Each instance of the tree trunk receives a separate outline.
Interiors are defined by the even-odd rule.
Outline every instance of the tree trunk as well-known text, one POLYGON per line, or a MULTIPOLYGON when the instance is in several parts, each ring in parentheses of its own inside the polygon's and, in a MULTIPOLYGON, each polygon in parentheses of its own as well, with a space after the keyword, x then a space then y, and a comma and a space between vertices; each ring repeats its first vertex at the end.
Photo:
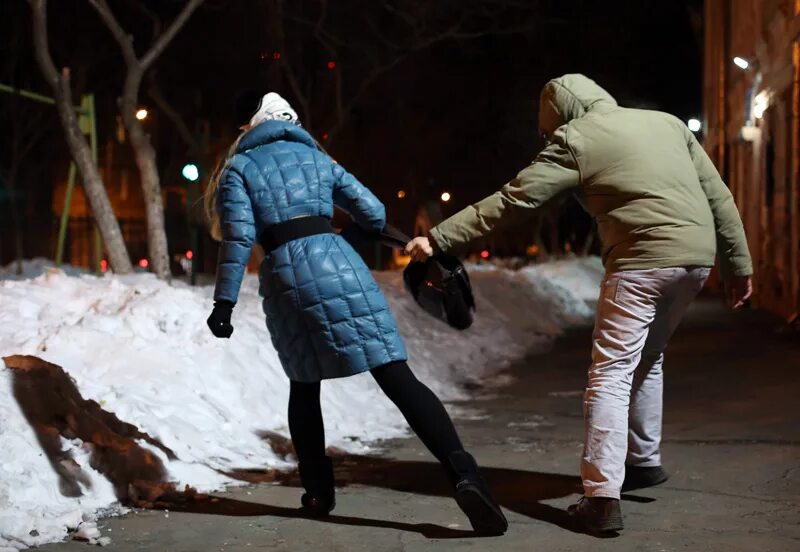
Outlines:
POLYGON ((559 221, 559 211, 556 206, 552 206, 545 215, 548 229, 548 237, 550 254, 557 257, 561 257, 563 253, 561 249, 558 223, 559 221))
POLYGON ((160 21, 154 13, 144 8, 156 20, 155 33, 157 37, 144 56, 138 57, 133 45, 133 37, 122 28, 105 0, 90 0, 90 4, 96 9, 99 15, 120 46, 127 68, 127 72, 119 107, 136 159, 146 206, 148 245, 151 267, 159 278, 167 279, 171 276, 165 227, 163 202, 156 162, 156 154, 142 124, 136 117, 138 93, 144 73, 149 69, 203 0, 188 0, 181 11, 164 32, 160 33, 160 21))
POLYGON ((125 82, 123 95, 120 101, 120 110, 135 156, 145 201, 149 259, 154 273, 161 279, 171 278, 164 214, 163 201, 156 161, 156 153, 140 121, 136 118, 138 90, 143 76, 140 68, 130 68, 125 82))
POLYGON ((533 230, 532 234, 533 242, 538 246, 540 254, 536 257, 538 261, 545 261, 549 256, 549 252, 543 238, 543 225, 544 219, 543 215, 540 211, 535 217, 533 224, 533 230))
POLYGON ((133 269, 123 238, 121 230, 97 167, 92 158, 91 150, 79 127, 71 95, 68 70, 65 69, 54 88, 60 121, 64 129, 65 137, 76 166, 84 191, 108 253, 112 270, 118 274, 130 273, 133 269))
POLYGON ((84 191, 108 253, 111 266, 116 274, 126 274, 133 270, 118 222, 115 216, 97 167, 92 158, 90 147, 80 129, 73 102, 70 86, 69 69, 65 68, 59 73, 56 69, 49 51, 45 0, 29 0, 33 16, 33 36, 36 58, 45 79, 52 87, 60 120, 63 128, 66 141, 79 173, 84 191))
POLYGON ((585 240, 580 253, 580 256, 584 257, 588 256, 594 243, 596 236, 597 229, 596 224, 593 220, 590 229, 585 240))
POLYGON ((14 238, 15 258, 17 266, 16 273, 20 276, 23 272, 22 262, 24 257, 22 228, 21 219, 19 215, 19 207, 16 203, 16 178, 18 171, 18 160, 13 158, 8 177, 7 189, 9 193, 9 202, 11 214, 12 224, 14 231, 14 238))

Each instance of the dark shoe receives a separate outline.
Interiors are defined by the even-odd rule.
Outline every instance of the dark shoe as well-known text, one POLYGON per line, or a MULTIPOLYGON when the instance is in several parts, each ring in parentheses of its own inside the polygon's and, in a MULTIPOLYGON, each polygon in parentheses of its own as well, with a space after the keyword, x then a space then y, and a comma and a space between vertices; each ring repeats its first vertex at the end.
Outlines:
POLYGON ((621 489, 623 492, 655 486, 665 482, 669 479, 669 475, 661 466, 645 467, 630 466, 626 465, 625 477, 621 489))
POLYGON ((568 512, 572 519, 583 529, 593 533, 602 533, 619 531, 623 529, 623 523, 619 499, 600 497, 582 497, 578 503, 569 507, 568 512))
POLYGON ((301 511, 311 517, 319 518, 322 517, 327 517, 335 507, 335 497, 333 494, 325 496, 313 496, 308 493, 304 493, 301 498, 301 511))
POLYGON ((302 484, 306 492, 301 499, 301 510, 312 517, 325 517, 335 508, 335 485, 333 467, 330 458, 325 457, 316 461, 300 461, 299 466, 299 471, 302 484))
POLYGON ((504 534, 508 527, 508 523, 500 508, 491 496, 488 487, 479 472, 478 467, 473 457, 465 451, 459 451, 450 454, 448 459, 455 476, 455 500, 461 509, 469 519, 474 530, 477 534, 498 536, 504 534))

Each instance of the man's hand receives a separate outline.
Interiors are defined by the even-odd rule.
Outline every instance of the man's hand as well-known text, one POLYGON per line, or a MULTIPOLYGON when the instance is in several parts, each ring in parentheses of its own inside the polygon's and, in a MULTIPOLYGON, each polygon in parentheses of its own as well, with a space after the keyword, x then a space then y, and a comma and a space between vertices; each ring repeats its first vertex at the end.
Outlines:
POLYGON ((418 237, 411 240, 405 247, 405 252, 412 257, 412 260, 417 261, 424 261, 435 253, 428 238, 426 237, 418 237))
POLYGON ((752 280, 751 276, 734 276, 725 281, 725 292, 728 305, 733 309, 737 309, 744 305, 745 301, 751 297, 752 293, 752 280))

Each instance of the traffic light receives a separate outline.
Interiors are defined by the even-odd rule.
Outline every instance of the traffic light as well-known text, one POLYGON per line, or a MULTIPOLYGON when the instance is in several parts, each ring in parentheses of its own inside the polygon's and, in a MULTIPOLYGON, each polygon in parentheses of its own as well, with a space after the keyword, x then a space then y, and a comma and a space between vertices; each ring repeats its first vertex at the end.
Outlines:
POLYGON ((196 182, 199 178, 199 170, 196 164, 191 163, 187 163, 182 169, 181 175, 187 180, 191 182, 196 182))

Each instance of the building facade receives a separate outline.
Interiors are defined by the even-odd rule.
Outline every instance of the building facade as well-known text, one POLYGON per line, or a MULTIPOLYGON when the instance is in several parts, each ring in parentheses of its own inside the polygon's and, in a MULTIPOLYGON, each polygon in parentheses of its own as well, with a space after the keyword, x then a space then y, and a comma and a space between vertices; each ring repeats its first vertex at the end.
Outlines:
POLYGON ((704 145, 730 187, 735 198, 746 230, 755 268, 754 305, 774 312, 788 320, 796 319, 800 308, 800 0, 705 0, 704 119, 704 145))

